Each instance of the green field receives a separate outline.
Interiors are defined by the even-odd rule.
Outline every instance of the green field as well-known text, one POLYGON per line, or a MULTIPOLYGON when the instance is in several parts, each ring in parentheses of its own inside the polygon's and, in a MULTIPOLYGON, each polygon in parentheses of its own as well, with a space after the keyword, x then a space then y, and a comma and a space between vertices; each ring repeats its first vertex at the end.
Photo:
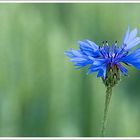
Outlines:
MULTIPOLYGON (((73 65, 64 54, 65 51, 71 48, 78 49, 77 41, 87 39, 94 41, 99 45, 101 45, 102 40, 108 40, 109 44, 111 44, 117 40, 120 46, 124 35, 124 34, 129 24, 132 30, 136 26, 140 32, 140 4, 54 4, 1 4, 0 5, 0 136, 40 136, 53 137, 62 136, 71 137, 100 136, 101 124, 103 116, 105 93, 105 87, 103 84, 101 79, 97 78, 95 73, 92 75, 86 75, 87 69, 75 70, 73 65)), ((130 67, 129 70, 129 76, 123 77, 121 81, 113 90, 113 94, 109 110, 106 132, 106 136, 134 136, 140 136, 140 72, 134 68, 130 67)))

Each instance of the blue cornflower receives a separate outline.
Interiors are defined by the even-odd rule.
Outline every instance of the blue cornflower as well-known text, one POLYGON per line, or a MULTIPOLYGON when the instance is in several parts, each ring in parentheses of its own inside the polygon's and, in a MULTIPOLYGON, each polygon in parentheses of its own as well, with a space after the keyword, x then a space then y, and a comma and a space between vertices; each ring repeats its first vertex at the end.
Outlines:
POLYGON ((103 42, 103 43, 102 47, 97 45, 93 42, 89 40, 80 41, 78 42, 80 50, 79 48, 79 50, 70 49, 70 50, 65 52, 65 53, 69 58, 70 56, 70 61, 74 63, 74 64, 77 68, 78 69, 82 68, 88 65, 89 66, 87 74, 88 73, 89 74, 94 72, 98 72, 97 77, 102 77, 102 79, 107 81, 107 79, 112 81, 112 78, 116 80, 116 79, 119 80, 120 78, 120 70, 123 75, 127 75, 128 71, 124 66, 125 65, 131 65, 138 69, 140 69, 140 48, 139 48, 134 51, 132 51, 132 48, 140 43, 140 37, 137 37, 137 32, 138 32, 136 28, 130 32, 130 29, 129 26, 124 36, 124 38, 121 46, 118 46, 117 41, 111 46, 109 46, 107 41, 103 42))

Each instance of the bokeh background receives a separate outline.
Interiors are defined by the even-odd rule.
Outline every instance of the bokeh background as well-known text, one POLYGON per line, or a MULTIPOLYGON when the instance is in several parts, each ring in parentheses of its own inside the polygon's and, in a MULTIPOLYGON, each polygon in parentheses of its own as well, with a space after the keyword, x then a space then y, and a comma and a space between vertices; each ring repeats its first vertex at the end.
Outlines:
MULTIPOLYGON (((0 5, 0 136, 38 136, 55 137, 59 136, 74 137, 88 137, 100 136, 101 124, 103 116, 105 93, 105 88, 101 79, 96 79, 96 74, 90 75, 86 75, 86 68, 82 70, 75 70, 73 65, 64 54, 65 51, 71 48, 78 49, 77 40, 90 39, 100 45, 102 40, 108 40, 109 44, 111 44, 118 39, 120 45, 124 34, 129 24, 133 30, 136 26, 140 31, 140 4, 54 4, 1 4, 0 5)), ((106 132, 106 136, 117 136, 121 137, 126 136, 140 136, 140 71, 133 68, 129 68, 129 77, 123 77, 120 83, 113 90, 113 94, 109 110, 106 132)))

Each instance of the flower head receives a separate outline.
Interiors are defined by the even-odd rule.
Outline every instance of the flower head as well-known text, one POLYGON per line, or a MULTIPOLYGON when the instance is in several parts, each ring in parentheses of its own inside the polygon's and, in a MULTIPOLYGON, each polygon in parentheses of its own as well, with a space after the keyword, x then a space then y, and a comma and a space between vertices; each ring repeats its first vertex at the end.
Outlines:
POLYGON ((88 74, 95 72, 98 72, 97 77, 102 77, 103 80, 106 86, 114 86, 120 78, 121 72, 123 75, 127 75, 128 74, 128 70, 124 67, 124 65, 133 66, 138 69, 140 69, 140 48, 139 48, 134 51, 132 51, 132 48, 140 43, 140 37, 137 37, 137 30, 136 28, 130 32, 130 30, 129 26, 124 36, 121 47, 120 45, 119 47, 117 42, 116 40, 112 46, 109 46, 107 41, 103 41, 103 45, 101 46, 96 45, 95 43, 89 40, 80 41, 78 42, 79 46, 79 50, 70 49, 70 50, 65 52, 65 53, 69 58, 70 56, 70 61, 74 63, 74 64, 77 68, 78 69, 82 68, 88 65, 88 74))

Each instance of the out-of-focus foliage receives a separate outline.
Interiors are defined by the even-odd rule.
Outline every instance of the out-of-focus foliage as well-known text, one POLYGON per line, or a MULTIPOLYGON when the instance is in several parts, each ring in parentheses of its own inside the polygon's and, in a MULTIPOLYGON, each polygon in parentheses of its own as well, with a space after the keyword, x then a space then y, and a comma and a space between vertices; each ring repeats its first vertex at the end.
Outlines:
MULTIPOLYGON (((109 43, 113 43, 117 39, 120 45, 124 34, 129 24, 132 28, 136 27, 140 30, 140 4, 1 4, 0 5, 0 136, 84 136, 100 136, 101 123, 103 115, 105 91, 105 88, 101 79, 96 79, 96 74, 90 75, 86 75, 86 68, 83 70, 75 70, 73 65, 70 63, 68 58, 64 55, 64 51, 70 48, 78 49, 77 40, 90 39, 100 45, 102 40, 108 40, 109 43)), ((106 132, 106 136, 140 136, 140 71, 130 68, 128 77, 123 77, 119 85, 114 88, 109 112, 106 132)))

